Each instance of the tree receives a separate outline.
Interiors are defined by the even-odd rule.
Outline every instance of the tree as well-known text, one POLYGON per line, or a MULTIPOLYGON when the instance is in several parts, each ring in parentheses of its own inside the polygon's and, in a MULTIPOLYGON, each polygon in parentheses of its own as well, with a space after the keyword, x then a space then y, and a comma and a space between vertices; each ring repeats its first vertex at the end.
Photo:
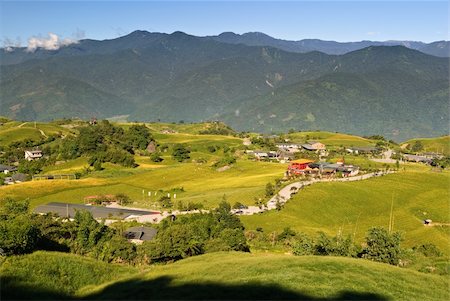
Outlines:
POLYGON ((274 187, 270 182, 266 184, 266 186, 265 193, 266 197, 270 197, 274 195, 275 192, 274 187))
POLYGON ((19 214, 21 215, 11 216, 7 219, 0 220, 0 246, 4 253, 8 255, 13 255, 30 253, 35 249, 40 237, 40 230, 36 227, 28 214, 19 214))
POLYGON ((172 154, 173 158, 179 162, 182 162, 190 158, 190 150, 183 145, 181 144, 176 144, 173 148, 172 154))
POLYGON ((83 210, 77 211, 74 217, 74 232, 75 239, 72 244, 72 248, 75 253, 80 254, 87 254, 94 251, 94 248, 97 248, 97 250, 101 250, 103 243, 111 238, 112 234, 111 230, 109 229, 103 224, 98 223, 92 216, 90 212, 83 210))
POLYGON ((145 150, 148 144, 152 139, 149 129, 143 124, 141 125, 132 125, 129 129, 126 135, 127 135, 127 140, 130 145, 135 149, 145 150))
POLYGON ((419 152, 423 150, 423 145, 421 141, 420 140, 416 140, 411 149, 412 152, 419 152))
POLYGON ((29 201, 27 200, 15 200, 11 198, 8 197, 3 200, 3 205, 1 208, 1 213, 4 219, 8 218, 8 216, 12 216, 29 213, 28 212, 29 208, 29 201))
POLYGON ((157 162, 155 163, 162 162, 164 160, 161 156, 161 154, 159 152, 155 152, 151 154, 150 158, 152 162, 157 162))
POLYGON ((163 208, 169 208, 173 206, 172 202, 170 197, 166 196, 161 196, 163 197, 159 198, 158 202, 160 203, 163 208))
POLYGON ((120 194, 116 194, 115 197, 114 197, 117 202, 119 202, 120 205, 126 205, 130 203, 131 201, 129 196, 123 193, 118 193, 120 194))
POLYGON ((314 252, 314 242, 312 238, 306 234, 304 233, 297 233, 295 241, 292 246, 292 250, 293 254, 298 256, 303 255, 312 255, 314 252))
POLYGON ((362 257, 372 260, 391 264, 396 266, 399 262, 401 250, 400 245, 402 239, 400 233, 396 232, 391 234, 385 229, 380 227, 374 227, 369 230, 366 238, 366 242, 367 246, 363 249, 362 253, 362 257))

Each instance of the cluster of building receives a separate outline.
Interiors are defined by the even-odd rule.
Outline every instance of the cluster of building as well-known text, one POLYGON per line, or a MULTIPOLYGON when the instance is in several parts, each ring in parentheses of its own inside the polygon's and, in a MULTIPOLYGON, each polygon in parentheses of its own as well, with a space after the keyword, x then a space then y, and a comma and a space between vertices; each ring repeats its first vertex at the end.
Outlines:
MULTIPOLYGON (((98 206, 76 204, 53 202, 43 205, 37 206, 33 211, 34 213, 43 214, 54 214, 62 218, 73 219, 77 211, 82 210, 88 211, 92 214, 93 218, 99 221, 112 222, 119 220, 131 221, 136 220, 140 217, 145 216, 156 216, 160 214, 159 212, 142 210, 119 208, 113 208, 98 206)), ((127 229, 123 232, 123 236, 132 243, 139 244, 145 241, 151 240, 157 235, 157 230, 153 228, 140 226, 138 227, 132 227, 127 229)))
POLYGON ((359 172, 359 167, 352 165, 346 165, 342 159, 336 163, 322 162, 315 162, 311 160, 307 159, 299 159, 291 162, 288 168, 287 172, 289 176, 308 175, 312 176, 325 177, 334 177, 336 174, 341 173, 343 177, 356 176, 359 172))
MULTIPOLYGON (((31 178, 27 175, 19 172, 17 166, 13 166, 5 165, 0 164, 0 173, 2 173, 9 176, 4 178, 4 184, 9 185, 17 183, 25 182, 31 178)), ((43 157, 42 151, 40 150, 26 150, 24 154, 24 158, 28 161, 38 160, 39 159, 43 157)))
POLYGON ((326 155, 326 146, 322 143, 315 141, 310 141, 306 144, 286 143, 280 143, 276 144, 277 149, 276 151, 254 150, 247 150, 246 153, 254 156, 258 160, 275 160, 283 162, 288 162, 294 160, 295 157, 295 153, 303 151, 308 152, 312 152, 319 153, 321 156, 326 155))
POLYGON ((403 154, 403 159, 406 161, 413 162, 430 164, 436 159, 442 159, 443 157, 443 155, 437 153, 427 152, 429 153, 424 153, 419 155, 407 154, 403 154))

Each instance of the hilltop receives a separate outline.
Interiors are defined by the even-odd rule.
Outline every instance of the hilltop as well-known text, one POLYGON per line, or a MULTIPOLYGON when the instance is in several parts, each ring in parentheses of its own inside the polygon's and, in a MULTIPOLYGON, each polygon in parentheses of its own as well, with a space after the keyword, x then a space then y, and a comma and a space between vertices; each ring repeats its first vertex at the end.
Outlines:
POLYGON ((16 119, 31 120, 48 120, 56 118, 121 118, 130 121, 158 121, 171 122, 186 121, 223 120, 238 130, 269 132, 285 131, 291 128, 298 130, 329 130, 361 135, 380 134, 399 141, 419 136, 436 136, 446 134, 448 115, 448 59, 425 54, 402 46, 371 46, 341 55, 330 55, 319 52, 295 53, 268 46, 253 46, 225 43, 209 38, 198 37, 179 32, 164 34, 137 31, 117 39, 101 41, 88 40, 53 51, 38 50, 34 53, 19 52, 21 58, 10 64, 6 63, 10 54, 2 54, 2 76, 0 80, 0 114, 16 119), (410 126, 412 119, 416 127, 410 126))
POLYGON ((423 147, 422 151, 439 153, 449 155, 450 153, 450 136, 441 136, 443 137, 427 138, 415 138, 401 143, 402 147, 409 148, 411 148, 416 142, 420 142, 423 147))
POLYGON ((8 258, 0 268, 2 272, 2 296, 8 298, 56 299, 66 299, 77 298, 93 300, 98 299, 146 299, 150 296, 159 300, 197 300, 201 299, 226 300, 272 299, 277 300, 407 300, 415 299, 434 300, 444 300, 449 298, 447 277, 429 275, 374 262, 349 258, 306 256, 298 257, 274 254, 213 253, 183 260, 176 263, 152 267, 143 273, 135 269, 121 267, 71 255, 47 252, 39 252, 21 257, 8 258), (90 277, 82 272, 87 269, 97 271, 108 271, 108 274, 88 273, 90 277), (29 274, 24 272, 36 268, 36 262, 41 263, 36 273, 29 274))

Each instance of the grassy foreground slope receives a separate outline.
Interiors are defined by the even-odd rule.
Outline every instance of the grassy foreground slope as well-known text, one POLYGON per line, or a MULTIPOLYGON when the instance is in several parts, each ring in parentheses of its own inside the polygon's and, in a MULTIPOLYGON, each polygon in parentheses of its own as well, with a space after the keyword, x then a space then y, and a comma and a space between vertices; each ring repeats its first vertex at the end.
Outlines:
POLYGON ((414 271, 359 259, 309 256, 299 257, 272 254, 212 253, 183 260, 170 265, 153 266, 144 274, 134 270, 135 276, 129 276, 133 269, 112 265, 108 265, 73 255, 39 252, 35 254, 7 259, 1 269, 3 278, 17 279, 2 286, 2 297, 9 297, 41 299, 66 299, 76 297, 87 299, 124 300, 136 299, 167 300, 235 299, 296 300, 448 300, 449 296, 447 277, 419 273, 414 271), (36 271, 26 278, 22 271, 30 271, 33 266, 36 271), (38 267, 36 260, 41 260, 38 267), (60 269, 65 264, 67 269, 60 269), (92 269, 88 274, 86 269, 92 269))
POLYGON ((429 242, 434 244, 444 251, 448 253, 449 239, 449 226, 442 226, 427 227, 423 225, 423 220, 428 218, 437 223, 444 223, 448 225, 450 221, 448 210, 450 206, 450 193, 448 189, 450 181, 450 176, 449 172, 437 173, 426 171, 411 171, 355 182, 318 183, 303 189, 290 200, 281 211, 272 211, 257 215, 241 217, 247 229, 254 230, 261 226, 265 232, 276 231, 280 232, 287 227, 313 235, 319 231, 323 231, 333 236, 339 233, 354 235, 357 241, 362 241, 369 227, 378 226, 388 227, 392 200, 393 202, 394 230, 403 232, 406 246, 413 246, 417 244, 429 242))
POLYGON ((115 265, 76 255, 57 252, 49 252, 39 251, 29 255, 9 257, 2 262, 0 266, 1 299, 13 300, 20 299, 51 299, 53 300, 64 299, 71 295, 75 295, 78 290, 89 285, 94 285, 115 280, 132 275, 137 273, 137 269, 127 266, 115 265))

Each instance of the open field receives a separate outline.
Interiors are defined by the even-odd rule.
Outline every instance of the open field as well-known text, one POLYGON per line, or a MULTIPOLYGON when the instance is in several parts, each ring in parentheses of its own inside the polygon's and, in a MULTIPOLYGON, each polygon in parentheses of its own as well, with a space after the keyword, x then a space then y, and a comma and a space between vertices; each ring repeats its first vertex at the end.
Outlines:
POLYGON ((254 299, 287 300, 449 300, 448 277, 426 274, 410 270, 360 259, 310 256, 297 257, 288 255, 236 253, 213 253, 182 260, 172 264, 149 267, 144 274, 136 269, 107 264, 78 256, 58 253, 38 252, 27 256, 7 258, 0 268, 3 280, 2 295, 6 297, 41 299, 67 299, 71 298, 116 300, 141 299, 172 300, 230 299, 247 300, 254 299), (35 272, 29 274, 30 269, 35 272))
POLYGON ((405 144, 414 145, 415 141, 419 141, 423 144, 424 151, 431 152, 441 153, 446 155, 450 155, 450 136, 441 136, 443 137, 427 138, 418 138, 409 140, 401 144, 405 144))
POLYGON ((253 230, 261 226, 265 232, 276 231, 280 232, 287 227, 313 235, 319 231, 323 231, 333 236, 340 232, 345 235, 354 235, 356 241, 362 241, 369 227, 378 226, 388 227, 389 223, 391 204, 393 202, 394 229, 403 232, 406 246, 411 246, 421 243, 431 242, 448 253, 450 227, 427 227, 423 225, 423 219, 431 219, 435 222, 450 223, 450 218, 448 211, 450 204, 450 193, 448 189, 450 182, 450 172, 438 173, 419 171, 408 171, 358 182, 319 183, 303 189, 289 201, 281 211, 272 211, 252 216, 243 216, 242 219, 247 229, 253 230))
POLYGON ((240 161, 228 170, 220 172, 208 165, 203 165, 192 163, 180 163, 169 165, 154 164, 150 167, 132 169, 108 165, 104 171, 94 172, 87 178, 79 180, 71 180, 35 181, 0 187, 0 198, 8 196, 16 198, 29 198, 32 207, 52 201, 61 201, 75 203, 83 203, 84 197, 91 195, 124 193, 128 195, 136 202, 136 206, 148 208, 163 194, 162 189, 166 193, 174 189, 182 187, 184 191, 178 191, 176 199, 185 202, 200 202, 206 207, 216 206, 225 195, 228 201, 232 203, 238 201, 250 205, 254 205, 254 197, 262 197, 267 183, 281 177, 286 168, 286 164, 245 161, 240 161), (152 191, 152 197, 148 196, 148 191, 152 191), (157 196, 153 195, 157 191, 157 196))

